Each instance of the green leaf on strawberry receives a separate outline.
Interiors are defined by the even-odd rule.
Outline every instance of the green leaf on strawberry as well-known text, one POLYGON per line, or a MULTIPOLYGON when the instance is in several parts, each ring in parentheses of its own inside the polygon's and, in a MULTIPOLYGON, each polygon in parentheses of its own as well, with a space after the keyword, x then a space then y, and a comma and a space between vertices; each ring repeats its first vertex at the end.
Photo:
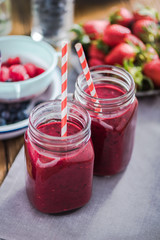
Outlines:
POLYGON ((80 42, 82 44, 85 51, 86 53, 88 49, 88 48, 90 45, 91 41, 88 35, 86 34, 85 33, 82 26, 79 24, 74 24, 72 29, 70 30, 76 34, 76 37, 72 43, 73 45, 78 42, 80 42))
POLYGON ((80 24, 74 24, 71 30, 73 32, 76 34, 76 38, 80 39, 78 38, 80 38, 85 34, 83 28, 80 24))
POLYGON ((111 48, 100 39, 98 41, 97 39, 96 46, 97 48, 106 54, 108 54, 108 53, 110 49, 111 48))
POLYGON ((146 44, 146 48, 145 50, 139 49, 139 51, 136 56, 135 60, 135 64, 138 65, 142 66, 144 63, 149 62, 155 59, 158 59, 159 58, 158 54, 154 48, 153 48, 151 44, 146 44))
POLYGON ((143 74, 142 87, 142 89, 140 90, 144 91, 153 90, 154 89, 154 85, 152 80, 143 74))
POLYGON ((142 90, 143 84, 142 82, 143 80, 142 67, 140 66, 135 66, 134 63, 133 59, 126 60, 126 58, 123 63, 123 65, 126 71, 128 71, 132 76, 134 80, 136 85, 136 89, 141 90, 142 90))
POLYGON ((160 58, 160 38, 159 40, 152 43, 151 44, 151 45, 155 50, 158 54, 160 58))
POLYGON ((109 20, 111 24, 114 24, 118 22, 118 21, 123 19, 122 16, 118 15, 118 11, 109 16, 109 20))

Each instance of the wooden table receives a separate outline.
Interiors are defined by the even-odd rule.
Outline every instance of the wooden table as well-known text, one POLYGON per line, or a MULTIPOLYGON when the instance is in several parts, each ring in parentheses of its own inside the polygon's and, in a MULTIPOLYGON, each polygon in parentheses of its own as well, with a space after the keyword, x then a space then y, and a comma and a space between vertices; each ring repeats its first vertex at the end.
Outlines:
MULTIPOLYGON (((116 8, 122 6, 127 6, 127 8, 132 9, 136 3, 140 2, 145 5, 153 6, 160 10, 160 4, 159 0, 129 0, 121 1, 111 0, 113 1, 107 0, 98 0, 100 1, 94 0, 78 0, 75 5, 75 22, 79 23, 80 22, 84 22, 89 19, 101 19, 106 17, 116 8)), ((31 23, 31 8, 29 0, 11 0, 12 4, 12 11, 13 29, 11 34, 18 35, 30 35, 31 23)), ((0 184, 2 183, 14 160, 18 152, 24 143, 23 136, 21 136, 16 138, 8 140, 0 141, 0 184)))

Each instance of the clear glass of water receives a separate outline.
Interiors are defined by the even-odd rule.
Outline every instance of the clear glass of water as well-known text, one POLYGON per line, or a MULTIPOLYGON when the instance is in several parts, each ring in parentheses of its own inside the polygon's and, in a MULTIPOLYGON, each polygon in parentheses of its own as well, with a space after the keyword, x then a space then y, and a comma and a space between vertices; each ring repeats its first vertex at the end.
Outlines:
POLYGON ((31 35, 33 39, 37 41, 42 40, 42 39, 47 41, 53 45, 53 46, 58 47, 61 45, 61 41, 64 40, 69 40, 69 32, 71 28, 73 21, 74 4, 74 0, 32 0, 32 28, 31 35))

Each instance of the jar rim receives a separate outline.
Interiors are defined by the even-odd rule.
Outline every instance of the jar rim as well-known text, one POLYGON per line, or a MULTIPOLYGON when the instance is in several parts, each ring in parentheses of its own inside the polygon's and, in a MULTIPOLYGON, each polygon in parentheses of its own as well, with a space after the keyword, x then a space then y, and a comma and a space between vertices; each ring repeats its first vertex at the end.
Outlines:
MULTIPOLYGON (((82 139, 86 140, 90 138, 90 130, 91 120, 89 114, 80 104, 75 101, 74 102, 70 101, 67 102, 68 111, 68 113, 70 109, 73 109, 74 110, 73 106, 76 106, 82 113, 82 115, 84 119, 85 125, 81 125, 84 126, 78 132, 71 135, 65 137, 48 135, 48 134, 42 132, 35 126, 33 121, 34 117, 35 114, 43 108, 47 106, 61 106, 61 100, 51 100, 40 104, 33 108, 33 109, 30 114, 29 121, 29 130, 32 136, 34 136, 34 139, 39 140, 40 140, 44 143, 52 143, 56 146, 65 146, 68 144, 72 143, 72 144, 77 141, 84 140, 82 139)), ((56 119, 57 121, 61 119, 56 119)))
POLYGON ((115 104, 120 105, 123 103, 128 102, 135 94, 135 84, 133 78, 130 74, 129 72, 128 72, 123 68, 115 66, 109 65, 98 65, 100 66, 96 66, 90 67, 91 77, 93 73, 98 72, 96 73, 100 72, 102 73, 108 71, 107 73, 116 74, 120 77, 123 77, 123 79, 128 79, 126 80, 130 81, 130 88, 125 93, 120 96, 113 98, 97 98, 92 96, 83 90, 80 86, 80 81, 85 78, 83 71, 79 76, 78 76, 76 85, 83 96, 89 99, 93 102, 95 102, 95 100, 99 100, 96 102, 100 102, 100 105, 111 105, 115 104))

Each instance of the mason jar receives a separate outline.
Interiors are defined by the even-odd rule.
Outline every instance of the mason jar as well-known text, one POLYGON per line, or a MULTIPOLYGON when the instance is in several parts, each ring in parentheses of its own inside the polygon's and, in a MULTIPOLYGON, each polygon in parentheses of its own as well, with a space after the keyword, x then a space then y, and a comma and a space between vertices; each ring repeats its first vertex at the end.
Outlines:
POLYGON ((72 102, 68 102, 67 137, 60 137, 61 127, 61 105, 59 100, 56 100, 43 103, 34 108, 31 113, 29 119, 29 125, 25 135, 25 151, 27 171, 26 183, 26 187, 28 198, 35 208, 44 213, 57 213, 72 210, 83 206, 90 200, 92 188, 94 153, 92 143, 90 137, 91 133, 90 129, 91 121, 88 112, 78 104, 72 102))
POLYGON ((134 80, 128 72, 121 68, 113 66, 104 65, 104 66, 91 67, 91 75, 99 98, 95 98, 90 95, 87 83, 83 73, 78 76, 75 87, 75 92, 74 97, 89 113, 91 117, 91 136, 94 148, 95 155, 94 170, 94 175, 110 176, 118 173, 124 170, 127 166, 131 158, 133 148, 135 131, 138 101, 135 96, 135 87, 134 80))

